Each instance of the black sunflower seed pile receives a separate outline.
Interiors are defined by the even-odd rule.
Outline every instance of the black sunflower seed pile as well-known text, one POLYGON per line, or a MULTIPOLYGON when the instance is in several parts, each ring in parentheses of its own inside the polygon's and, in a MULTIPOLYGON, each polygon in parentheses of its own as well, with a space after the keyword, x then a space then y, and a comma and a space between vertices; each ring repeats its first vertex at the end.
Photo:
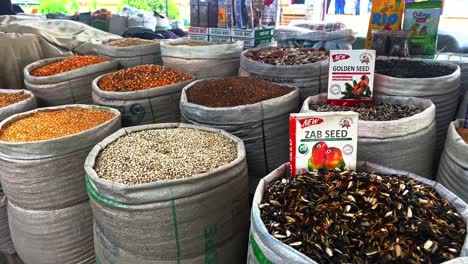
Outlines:
POLYGON ((463 220, 452 205, 431 187, 405 176, 397 176, 358 172, 322 172, 302 175, 291 178, 285 178, 272 182, 265 192, 260 206, 261 217, 270 234, 286 244, 301 252, 319 263, 440 263, 459 256, 466 236, 466 227, 463 220))
POLYGON ((364 103, 360 103, 353 107, 348 106, 326 105, 319 105, 313 104, 309 105, 310 110, 318 112, 345 111, 354 111, 359 113, 359 119, 366 121, 389 121, 396 120, 412 116, 422 112, 421 108, 404 105, 386 103, 373 105, 364 103))

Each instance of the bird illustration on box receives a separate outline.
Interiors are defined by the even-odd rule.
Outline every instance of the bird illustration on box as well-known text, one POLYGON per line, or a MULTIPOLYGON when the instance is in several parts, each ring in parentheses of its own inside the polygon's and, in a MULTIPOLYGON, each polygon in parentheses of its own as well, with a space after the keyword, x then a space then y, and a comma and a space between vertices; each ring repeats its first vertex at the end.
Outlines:
POLYGON ((344 170, 345 166, 345 164, 342 152, 339 148, 333 147, 331 147, 327 149, 326 154, 325 169, 330 170, 336 169, 337 168, 341 170, 344 170))
POLYGON ((345 164, 342 152, 339 148, 333 147, 328 147, 325 142, 322 141, 315 144, 312 150, 311 156, 308 161, 308 167, 309 171, 313 171, 322 169, 331 170, 337 169, 344 170, 345 164))
POLYGON ((326 160, 326 152, 328 148, 327 144, 324 142, 319 142, 314 145, 311 155, 308 162, 308 167, 309 171, 319 170, 324 168, 326 160))

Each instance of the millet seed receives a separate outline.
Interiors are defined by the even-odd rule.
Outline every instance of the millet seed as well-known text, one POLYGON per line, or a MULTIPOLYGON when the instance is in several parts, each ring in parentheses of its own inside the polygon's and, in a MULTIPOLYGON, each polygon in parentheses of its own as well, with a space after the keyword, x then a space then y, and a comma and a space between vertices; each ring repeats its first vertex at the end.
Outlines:
POLYGON ((96 160, 95 170, 99 177, 110 181, 130 185, 141 184, 164 180, 187 178, 203 173, 211 171, 231 162, 237 158, 237 148, 235 142, 221 134, 188 128, 169 128, 140 131, 121 137, 101 151, 96 160))

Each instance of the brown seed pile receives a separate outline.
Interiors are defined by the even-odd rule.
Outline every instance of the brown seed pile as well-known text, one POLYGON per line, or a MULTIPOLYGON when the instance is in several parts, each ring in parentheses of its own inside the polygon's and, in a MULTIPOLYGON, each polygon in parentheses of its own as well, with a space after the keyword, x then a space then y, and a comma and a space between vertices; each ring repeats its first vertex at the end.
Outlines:
POLYGON ((74 70, 84 67, 108 61, 108 59, 96 56, 73 56, 68 58, 61 61, 56 62, 34 70, 31 73, 32 76, 38 77, 42 77, 54 75, 74 70))
POLYGON ((360 120, 369 121, 386 121, 397 120, 408 117, 416 115, 422 111, 420 108, 403 105, 385 103, 377 105, 366 104, 364 103, 360 103, 353 107, 346 106, 324 105, 311 105, 309 106, 312 111, 320 112, 341 111, 354 111, 358 113, 360 120))
POLYGON ((359 172, 329 172, 322 171, 312 174, 305 174, 290 178, 285 178, 272 182, 264 194, 260 207, 262 219, 271 235, 306 255, 319 263, 440 263, 459 256, 466 236, 466 225, 454 207, 431 187, 408 177, 359 172))
POLYGON ((136 38, 124 38, 120 39, 112 40, 111 41, 104 43, 104 44, 108 46, 121 47, 128 47, 135 46, 152 44, 156 44, 160 43, 160 41, 154 40, 147 40, 136 38))
POLYGON ((0 108, 17 103, 25 100, 31 98, 31 95, 22 92, 20 93, 0 93, 0 108))
POLYGON ((310 48, 296 48, 292 47, 290 48, 265 48, 255 51, 250 51, 245 55, 249 58, 255 61, 267 64, 274 65, 294 65, 307 64, 314 63, 320 61, 327 60, 329 56, 329 52, 314 49, 310 48))
POLYGON ((456 130, 459 134, 464 140, 468 145, 468 128, 457 128, 456 130))
POLYGON ((110 74, 100 79, 98 85, 101 90, 116 92, 126 92, 142 90, 164 86, 170 85, 186 81, 192 79, 192 76, 180 72, 163 66, 155 65, 144 65, 121 70, 110 74))
POLYGON ((25 118, 13 122, 3 127, 0 131, 0 140, 8 142, 27 142, 47 140, 74 134, 93 128, 106 122, 115 117, 115 115, 109 112, 101 110, 74 108, 60 110, 39 112, 25 118))
POLYGON ((186 91, 188 101, 192 103, 209 107, 232 107, 257 103, 266 100, 282 96, 292 92, 295 88, 284 86, 280 86, 269 82, 248 77, 228 77, 226 78, 202 81, 195 84, 186 91))
POLYGON ((234 142, 222 134, 187 128, 170 128, 164 129, 147 130, 133 133, 118 139, 106 147, 98 156, 96 161, 95 170, 99 177, 114 182, 130 185, 148 183, 157 181, 187 178, 217 169, 219 167, 229 163, 237 158, 237 148, 234 142))

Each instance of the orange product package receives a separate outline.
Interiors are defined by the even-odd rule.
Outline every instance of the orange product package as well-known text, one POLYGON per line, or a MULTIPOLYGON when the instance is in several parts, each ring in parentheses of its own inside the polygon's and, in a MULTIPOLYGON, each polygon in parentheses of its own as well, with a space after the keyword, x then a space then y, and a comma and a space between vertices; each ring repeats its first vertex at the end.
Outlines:
POLYGON ((385 30, 399 30, 401 29, 405 0, 379 0, 377 1, 373 1, 371 14, 366 41, 366 49, 370 49, 372 45, 372 29, 385 30))

